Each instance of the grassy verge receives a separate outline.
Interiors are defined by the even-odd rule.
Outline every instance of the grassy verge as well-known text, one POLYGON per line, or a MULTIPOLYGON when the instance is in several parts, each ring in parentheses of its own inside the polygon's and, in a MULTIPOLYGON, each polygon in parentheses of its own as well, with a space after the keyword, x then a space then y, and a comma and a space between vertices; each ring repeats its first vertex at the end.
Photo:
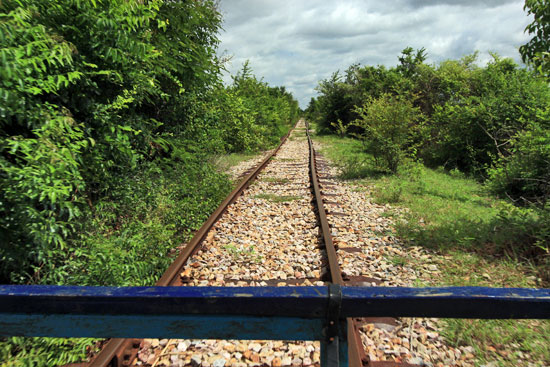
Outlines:
MULTIPOLYGON (((143 165, 134 176, 121 178, 119 188, 96 204, 84 226, 85 230, 69 242, 69 248, 51 254, 48 262, 35 271, 36 283, 45 284, 131 286, 153 285, 171 262, 175 254, 173 249, 185 243, 193 233, 219 204, 231 189, 231 184, 226 175, 220 173, 204 159, 182 155, 182 157, 143 165)), ((84 360, 89 352, 94 352, 96 340, 87 339, 31 338, 12 337, 0 341, 0 366, 55 366, 84 360)))
POLYGON ((226 172, 232 167, 237 165, 242 162, 256 157, 259 153, 231 153, 229 154, 219 155, 211 157, 209 160, 216 168, 220 172, 226 172))
MULTIPOLYGON (((530 223, 540 220, 535 213, 519 211, 506 202, 493 197, 476 181, 466 178, 458 172, 448 172, 428 169, 419 164, 409 163, 400 169, 395 176, 375 170, 372 157, 363 152, 361 142, 347 138, 340 138, 333 136, 319 136, 315 139, 326 144, 322 152, 339 165, 342 178, 350 180, 358 191, 363 191, 379 204, 389 204, 395 209, 388 209, 385 215, 395 218, 395 233, 407 243, 427 247, 439 253, 438 267, 440 272, 420 281, 419 285, 436 285, 511 287, 548 287, 549 257, 524 244, 529 238, 530 223)), ((529 361, 536 367, 550 364, 550 347, 548 343, 550 332, 550 321, 528 320, 444 320, 447 326, 443 334, 451 345, 470 345, 474 347, 478 365, 494 362, 493 366, 527 366, 529 361)), ((421 265, 420 260, 411 258, 395 258, 394 263, 416 262, 421 265)))

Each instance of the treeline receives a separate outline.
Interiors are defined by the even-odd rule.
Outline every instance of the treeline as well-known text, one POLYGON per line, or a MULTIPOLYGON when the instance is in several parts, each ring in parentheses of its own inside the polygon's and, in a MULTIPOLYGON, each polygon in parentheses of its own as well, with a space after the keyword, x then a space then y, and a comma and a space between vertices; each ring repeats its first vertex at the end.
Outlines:
POLYGON ((516 211, 508 220, 521 221, 531 243, 538 249, 548 249, 550 238, 550 227, 544 222, 550 218, 548 206, 550 197, 550 89, 547 78, 518 65, 511 59, 492 54, 492 60, 484 67, 476 65, 477 53, 455 60, 447 60, 435 65, 426 64, 426 51, 406 48, 398 58, 399 64, 395 67, 351 65, 343 74, 336 72, 329 78, 320 82, 317 88, 319 96, 311 100, 306 112, 310 119, 316 122, 321 130, 356 137, 363 140, 366 151, 374 156, 374 163, 379 171, 394 173, 403 165, 416 161, 431 167, 444 167, 447 171, 458 170, 485 183, 491 191, 521 207, 534 209, 516 211))
POLYGON ((221 79, 223 64, 216 55, 222 19, 214 1, 38 0, 8 0, 0 2, 0 191, 0 282, 95 284, 152 284, 167 262, 167 251, 182 242, 211 212, 230 187, 228 180, 208 163, 208 156, 232 152, 254 151, 275 144, 296 120, 299 112, 297 101, 283 87, 271 87, 253 75, 248 65, 235 77, 232 86, 223 86, 221 79))
POLYGON ((459 60, 448 60, 435 65, 424 64, 426 57, 425 49, 415 50, 407 47, 399 58, 400 64, 395 67, 351 65, 342 76, 338 71, 318 85, 319 96, 311 101, 306 112, 323 130, 355 135, 365 140, 367 150, 373 154, 381 170, 395 171, 407 158, 419 160, 431 167, 442 166, 448 170, 457 169, 489 183, 495 192, 515 200, 543 205, 550 197, 550 149, 550 90, 547 80, 516 64, 513 60, 495 55, 485 67, 476 65, 477 54, 466 56, 459 60))

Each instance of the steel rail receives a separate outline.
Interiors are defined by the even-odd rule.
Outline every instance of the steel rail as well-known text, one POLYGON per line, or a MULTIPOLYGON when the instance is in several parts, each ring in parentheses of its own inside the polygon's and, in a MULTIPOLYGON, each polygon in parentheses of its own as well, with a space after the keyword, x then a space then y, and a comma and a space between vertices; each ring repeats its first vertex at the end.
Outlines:
MULTIPOLYGON (((306 120, 306 131, 310 153, 310 175, 318 211, 319 221, 321 225, 321 230, 327 254, 331 279, 332 283, 344 286, 344 282, 338 260, 338 257, 332 239, 330 228, 325 210, 317 173, 315 152, 309 130, 309 124, 306 120)), ((349 349, 348 354, 349 363, 350 367, 362 367, 365 356, 361 340, 356 329, 352 318, 347 318, 347 336, 349 349)))
MULTIPOLYGON (((206 237, 208 232, 223 214, 226 210, 228 206, 232 204, 252 182, 265 167, 273 156, 275 156, 297 125, 298 121, 281 140, 280 144, 270 153, 266 156, 262 162, 238 184, 236 188, 232 191, 202 225, 187 244, 183 250, 155 284, 157 286, 172 286, 177 284, 179 280, 178 276, 182 270, 186 262, 199 248, 201 243, 206 237)), ((90 363, 88 367, 105 367, 109 366, 113 367, 128 366, 132 361, 137 353, 139 346, 139 340, 135 339, 131 339, 111 338, 103 347, 90 363)))

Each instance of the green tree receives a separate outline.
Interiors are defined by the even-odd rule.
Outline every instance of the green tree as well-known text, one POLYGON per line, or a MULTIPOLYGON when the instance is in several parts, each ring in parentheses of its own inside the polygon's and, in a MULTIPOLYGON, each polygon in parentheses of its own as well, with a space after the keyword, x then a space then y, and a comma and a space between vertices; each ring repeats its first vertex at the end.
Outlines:
MULTIPOLYGON (((536 204, 543 207, 550 199, 550 127, 548 123, 531 123, 512 140, 511 154, 500 159, 489 171, 490 176, 489 185, 494 192, 505 197, 511 198, 521 204, 536 204)), ((550 110, 540 112, 546 116, 546 121, 549 121, 550 110)))
POLYGON ((550 1, 546 0, 526 0, 524 7, 528 14, 534 16, 534 20, 524 30, 534 37, 519 49, 524 62, 532 63, 542 75, 550 76, 550 1))
POLYGON ((14 267, 29 270, 29 266, 42 264, 51 248, 63 249, 67 239, 81 222, 74 219, 80 216, 99 199, 110 194, 124 176, 132 173, 142 163, 168 151, 167 134, 194 121, 184 110, 193 96, 204 95, 219 82, 219 67, 215 51, 221 19, 213 1, 179 2, 156 0, 144 2, 113 1, 31 0, 7 0, 0 3, 0 97, 3 101, 0 107, 0 186, 3 195, 0 207, 0 278, 5 279, 22 271, 13 272, 14 267))
POLYGON ((372 153, 379 166, 387 169, 392 172, 396 172, 399 165, 406 155, 409 148, 413 148, 414 135, 419 129, 418 125, 421 119, 421 114, 419 109, 413 106, 412 102, 408 98, 388 94, 384 94, 376 99, 371 97, 361 106, 355 109, 359 116, 355 123, 363 129, 362 139, 366 141, 368 147, 368 151, 372 153))
POLYGON ((406 47, 402 52, 401 56, 397 57, 400 63, 397 68, 397 70, 403 73, 407 77, 413 76, 416 71, 417 66, 421 64, 426 60, 427 56, 425 48, 418 49, 415 54, 413 54, 414 50, 412 47, 406 47))
POLYGON ((433 112, 427 121, 431 137, 422 150, 422 155, 426 162, 434 166, 443 165, 449 169, 456 168, 482 178, 486 178, 486 170, 501 157, 510 155, 513 138, 526 128, 528 121, 540 121, 536 111, 547 106, 549 89, 545 82, 535 77, 527 70, 521 68, 512 60, 493 55, 493 60, 484 68, 468 68, 466 64, 444 62, 436 73, 440 76, 440 96, 447 96, 438 104, 433 105, 433 112))

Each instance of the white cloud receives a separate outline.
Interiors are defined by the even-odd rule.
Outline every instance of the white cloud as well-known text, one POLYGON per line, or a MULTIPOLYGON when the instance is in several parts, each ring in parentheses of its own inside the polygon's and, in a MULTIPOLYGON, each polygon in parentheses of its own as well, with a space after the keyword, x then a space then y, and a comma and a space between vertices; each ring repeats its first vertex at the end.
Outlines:
POLYGON ((405 47, 426 48, 429 62, 438 62, 445 59, 453 59, 480 50, 480 62, 485 62, 490 58, 487 52, 492 51, 519 61, 518 47, 529 40, 523 31, 530 20, 523 10, 523 2, 516 0, 465 0, 461 1, 451 0, 442 1, 430 0, 397 0, 385 2, 344 0, 336 1, 309 0, 305 1, 276 0, 221 0, 220 5, 224 20, 224 31, 221 35, 220 53, 225 52, 233 56, 228 68, 232 74, 236 73, 248 59, 254 73, 272 85, 284 85, 298 98, 303 109, 315 94, 314 88, 320 80, 328 77, 337 70, 344 70, 352 63, 393 66, 397 64, 397 57, 405 47))

